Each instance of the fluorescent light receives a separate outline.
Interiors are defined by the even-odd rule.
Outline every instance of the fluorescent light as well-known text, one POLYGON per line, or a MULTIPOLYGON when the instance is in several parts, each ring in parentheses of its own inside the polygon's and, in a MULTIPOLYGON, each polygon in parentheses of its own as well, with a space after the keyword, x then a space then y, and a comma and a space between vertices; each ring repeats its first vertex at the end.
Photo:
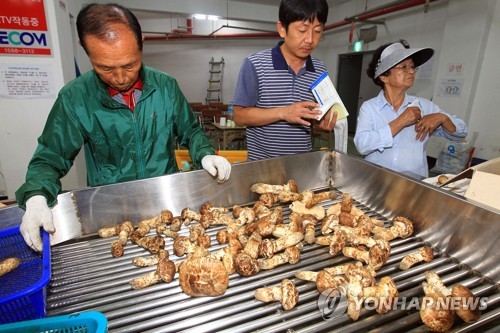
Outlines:
POLYGON ((208 17, 204 14, 194 14, 193 17, 195 19, 202 20, 206 20, 207 18, 208 17))
POLYGON ((212 15, 207 15, 207 19, 212 21, 216 21, 220 18, 218 16, 212 15))

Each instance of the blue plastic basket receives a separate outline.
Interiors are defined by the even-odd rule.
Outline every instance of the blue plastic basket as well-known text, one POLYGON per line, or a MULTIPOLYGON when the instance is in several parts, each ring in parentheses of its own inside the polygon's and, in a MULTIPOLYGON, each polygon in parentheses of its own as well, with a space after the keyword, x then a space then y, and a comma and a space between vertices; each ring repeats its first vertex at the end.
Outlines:
POLYGON ((107 332, 107 320, 103 313, 91 311, 68 315, 52 317, 2 325, 0 325, 0 333, 17 333, 21 332, 38 333, 103 333, 107 332))
POLYGON ((19 231, 19 226, 16 227, 0 230, 0 261, 13 257, 17 257, 21 260, 21 264, 15 270, 0 277, 0 324, 43 318, 46 316, 46 286, 50 280, 51 272, 50 240, 48 233, 42 230, 43 250, 42 254, 37 253, 27 246, 22 236, 19 231))

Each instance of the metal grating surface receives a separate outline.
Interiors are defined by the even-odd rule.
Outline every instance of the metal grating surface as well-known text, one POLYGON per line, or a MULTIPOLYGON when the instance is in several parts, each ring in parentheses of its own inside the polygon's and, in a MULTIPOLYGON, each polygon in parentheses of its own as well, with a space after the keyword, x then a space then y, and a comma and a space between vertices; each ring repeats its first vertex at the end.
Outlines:
MULTIPOLYGON (((132 279, 155 269, 155 267, 139 268, 130 264, 134 257, 150 255, 146 251, 133 244, 127 243, 124 257, 112 258, 110 254, 110 244, 116 238, 102 239, 94 237, 79 238, 73 243, 52 247, 52 279, 47 290, 47 316, 53 316, 91 310, 103 312, 108 320, 108 332, 209 332, 245 332, 249 331, 278 332, 290 331, 301 332, 321 332, 325 331, 348 332, 372 332, 427 331, 416 309, 395 309, 381 316, 372 310, 362 310, 358 321, 353 321, 345 314, 333 319, 324 320, 318 305, 318 293, 314 283, 296 279, 293 274, 299 270, 318 270, 350 261, 341 254, 333 258, 328 252, 328 247, 317 245, 305 245, 301 253, 301 260, 295 265, 286 264, 250 277, 242 277, 237 274, 230 275, 229 287, 225 294, 218 297, 191 298, 183 293, 176 279, 168 284, 162 283, 140 290, 132 290, 128 283, 132 279), (299 291, 299 302, 293 310, 284 312, 278 302, 263 303, 254 299, 254 292, 259 287, 277 285, 284 278, 292 279, 299 291)), ((469 287, 476 296, 488 298, 486 309, 477 323, 465 324, 457 318, 452 331, 462 332, 494 330, 500 323, 500 295, 498 286, 466 267, 438 249, 434 249, 435 258, 432 262, 418 265, 407 271, 401 271, 398 267, 402 258, 425 244, 424 240, 414 237, 398 239, 391 242, 391 255, 388 261, 377 273, 377 280, 383 276, 390 275, 397 285, 400 298, 423 297, 422 285, 425 270, 435 270, 447 286, 459 283, 469 287)), ((216 242, 215 237, 218 228, 209 228, 208 233, 212 239, 211 251, 224 247, 216 242)), ((369 210, 358 202, 356 206, 371 216, 388 223, 387 219, 369 210)), ((165 246, 174 262, 180 260, 172 253, 172 240, 168 239, 165 246)), ((322 202, 326 209, 339 200, 322 202)), ((288 205, 283 205, 284 218, 289 216, 288 205)), ((183 228, 179 234, 187 234, 189 229, 183 228)), ((321 235, 317 226, 317 236, 321 235)))

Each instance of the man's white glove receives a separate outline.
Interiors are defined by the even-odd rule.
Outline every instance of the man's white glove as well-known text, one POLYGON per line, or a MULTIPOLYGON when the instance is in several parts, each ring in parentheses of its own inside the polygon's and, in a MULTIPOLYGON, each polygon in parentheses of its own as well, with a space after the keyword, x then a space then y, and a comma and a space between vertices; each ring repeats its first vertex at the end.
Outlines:
POLYGON ((231 165, 227 159, 223 157, 215 155, 206 155, 201 161, 202 167, 211 175, 215 177, 217 175, 218 182, 221 183, 226 181, 229 179, 231 171, 231 165))
POLYGON ((26 200, 26 211, 22 219, 22 222, 20 227, 20 231, 27 245, 31 247, 34 250, 39 252, 43 251, 40 227, 43 227, 46 232, 51 233, 55 232, 53 221, 52 213, 47 204, 47 201, 45 197, 41 195, 36 195, 26 200))

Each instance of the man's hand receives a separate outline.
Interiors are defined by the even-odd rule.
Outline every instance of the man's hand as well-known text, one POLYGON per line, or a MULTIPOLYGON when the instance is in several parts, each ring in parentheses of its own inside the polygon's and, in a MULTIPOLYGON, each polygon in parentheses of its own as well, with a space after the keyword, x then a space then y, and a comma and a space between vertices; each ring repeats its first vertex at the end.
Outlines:
POLYGON ((223 157, 215 155, 206 155, 201 161, 202 166, 209 174, 213 176, 217 176, 218 182, 222 183, 228 180, 230 176, 231 170, 231 165, 227 159, 223 157))
POLYGON ((43 227, 46 232, 54 234, 55 230, 53 223, 52 213, 49 207, 48 207, 46 198, 41 195, 36 195, 26 200, 26 211, 22 219, 22 222, 20 227, 20 231, 27 245, 36 251, 41 252, 43 248, 41 238, 40 227, 43 227))
POLYGON ((311 121, 316 120, 321 113, 322 112, 316 109, 319 105, 314 102, 305 101, 307 102, 297 102, 284 107, 280 115, 280 119, 284 120, 290 123, 294 123, 301 124, 307 126, 311 126, 311 121))
POLYGON ((313 127, 328 132, 332 130, 335 125, 337 121, 338 114, 337 112, 330 109, 323 117, 320 122, 315 122, 313 127), (330 116, 332 112, 333 114, 330 121, 330 116))

